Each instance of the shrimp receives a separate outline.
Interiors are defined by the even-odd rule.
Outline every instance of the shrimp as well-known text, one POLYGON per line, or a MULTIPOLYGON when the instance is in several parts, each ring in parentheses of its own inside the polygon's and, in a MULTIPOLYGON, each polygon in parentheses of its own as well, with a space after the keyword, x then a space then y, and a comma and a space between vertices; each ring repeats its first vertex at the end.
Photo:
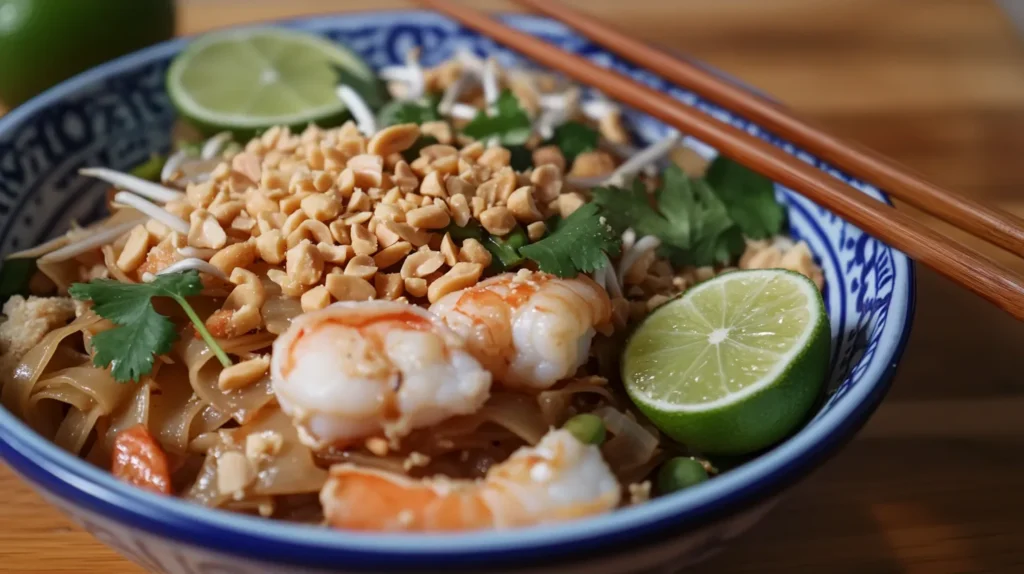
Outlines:
POLYGON ((430 307, 449 327, 466 339, 470 351, 494 376, 496 380, 509 387, 542 390, 571 375, 587 360, 595 329, 608 325, 611 315, 611 304, 607 293, 587 276, 565 279, 542 273, 523 270, 516 274, 508 273, 496 276, 471 287, 444 296, 430 307))
POLYGON ((465 349, 465 342, 433 315, 418 307, 387 301, 339 302, 326 308, 299 316, 274 343, 271 364, 272 386, 281 408, 293 418, 303 443, 310 447, 345 446, 359 439, 383 434, 393 439, 406 435, 412 430, 432 425, 452 416, 473 413, 481 407, 489 396, 491 376, 465 349))
POLYGON ((471 481, 434 478, 415 480, 402 475, 345 464, 332 467, 329 478, 320 492, 320 500, 328 523, 335 528, 368 531, 434 532, 517 527, 582 518, 614 509, 620 501, 621 487, 596 446, 583 443, 565 429, 549 431, 537 446, 520 448, 505 461, 492 467, 483 480, 471 481))

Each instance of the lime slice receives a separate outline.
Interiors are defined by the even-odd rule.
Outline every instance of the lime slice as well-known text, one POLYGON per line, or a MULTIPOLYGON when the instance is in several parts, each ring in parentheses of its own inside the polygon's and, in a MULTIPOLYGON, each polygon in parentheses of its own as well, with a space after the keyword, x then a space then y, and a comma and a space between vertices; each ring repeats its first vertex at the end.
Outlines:
POLYGON ((830 340, 828 321, 820 293, 808 278, 793 272, 772 269, 741 271, 724 274, 701 284, 657 309, 639 326, 627 344, 622 361, 623 381, 632 400, 664 433, 683 443, 707 454, 744 454, 763 449, 784 438, 804 421, 823 386, 828 364, 830 340))
POLYGON ((345 106, 335 93, 340 82, 350 85, 374 108, 383 100, 380 85, 371 69, 349 49, 321 37, 285 29, 263 28, 224 31, 200 37, 176 58, 168 71, 167 84, 170 96, 179 113, 207 131, 229 130, 241 135, 251 134, 275 125, 286 125, 301 129, 311 122, 323 126, 335 125, 345 118, 345 106))

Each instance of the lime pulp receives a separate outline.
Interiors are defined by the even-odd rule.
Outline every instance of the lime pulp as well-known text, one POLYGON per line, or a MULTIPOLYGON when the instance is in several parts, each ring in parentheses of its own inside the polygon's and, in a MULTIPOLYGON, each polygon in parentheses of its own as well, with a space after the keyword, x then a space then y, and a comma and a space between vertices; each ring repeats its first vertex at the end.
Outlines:
POLYGON ((657 309, 638 327, 627 344, 622 363, 623 379, 631 399, 664 433, 702 452, 717 454, 745 454, 768 447, 792 432, 805 418, 821 390, 827 370, 830 341, 828 323, 822 299, 815 285, 802 275, 782 270, 749 270, 724 274, 701 284, 657 309))

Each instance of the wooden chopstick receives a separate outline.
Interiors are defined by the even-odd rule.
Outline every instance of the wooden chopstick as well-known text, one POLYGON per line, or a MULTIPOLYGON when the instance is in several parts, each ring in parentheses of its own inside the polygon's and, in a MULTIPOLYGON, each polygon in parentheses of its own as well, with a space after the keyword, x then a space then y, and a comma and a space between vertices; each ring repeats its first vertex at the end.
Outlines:
POLYGON ((829 135, 791 115, 782 107, 696 66, 616 30, 555 0, 512 0, 519 4, 563 22, 609 50, 673 82, 750 119, 766 129, 846 171, 883 189, 889 194, 993 244, 1024 258, 1024 220, 1004 211, 990 207, 930 183, 921 176, 871 150, 829 135))
POLYGON ((706 115, 668 96, 535 37, 508 27, 480 12, 450 0, 418 0, 422 4, 441 12, 550 68, 558 70, 582 84, 595 87, 610 97, 649 114, 714 147, 727 156, 817 202, 876 238, 900 250, 993 303, 1018 319, 1024 319, 1024 280, 1013 271, 971 248, 961 245, 888 206, 799 160, 776 147, 706 115))

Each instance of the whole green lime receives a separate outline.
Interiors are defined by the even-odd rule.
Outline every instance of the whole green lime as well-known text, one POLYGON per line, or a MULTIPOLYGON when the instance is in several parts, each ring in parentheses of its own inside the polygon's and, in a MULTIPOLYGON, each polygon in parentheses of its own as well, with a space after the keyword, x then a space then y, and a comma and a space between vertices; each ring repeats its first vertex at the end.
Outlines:
POLYGON ((175 29, 175 13, 174 0, 0 0, 0 102, 9 107, 15 106, 61 81, 103 62, 172 37, 175 29))

